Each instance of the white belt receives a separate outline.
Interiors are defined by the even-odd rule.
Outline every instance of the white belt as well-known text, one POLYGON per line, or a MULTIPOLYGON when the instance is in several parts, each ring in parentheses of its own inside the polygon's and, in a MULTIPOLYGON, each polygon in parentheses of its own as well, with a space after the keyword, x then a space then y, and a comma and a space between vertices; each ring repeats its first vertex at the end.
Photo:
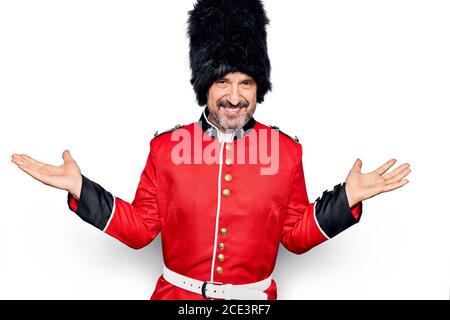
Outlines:
POLYGON ((267 295, 264 291, 270 287, 272 280, 271 276, 261 281, 242 285, 225 284, 218 282, 201 281, 188 277, 182 275, 170 270, 164 265, 163 278, 173 285, 192 292, 200 294, 205 298, 224 299, 229 300, 233 299, 238 300, 267 300, 267 295))

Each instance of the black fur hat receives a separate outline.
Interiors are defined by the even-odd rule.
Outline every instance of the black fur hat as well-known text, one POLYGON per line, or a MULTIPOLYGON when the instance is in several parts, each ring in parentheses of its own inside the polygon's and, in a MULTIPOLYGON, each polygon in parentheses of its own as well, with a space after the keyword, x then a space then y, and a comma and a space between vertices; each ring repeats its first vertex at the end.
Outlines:
POLYGON ((257 84, 257 102, 263 102, 265 94, 271 90, 270 74, 271 68, 267 50, 267 39, 266 27, 269 23, 261 0, 198 0, 193 10, 189 11, 188 26, 188 35, 190 39, 190 65, 192 73, 191 83, 196 93, 197 101, 200 106, 206 105, 208 90, 214 81, 230 72, 240 71, 253 77, 257 84))

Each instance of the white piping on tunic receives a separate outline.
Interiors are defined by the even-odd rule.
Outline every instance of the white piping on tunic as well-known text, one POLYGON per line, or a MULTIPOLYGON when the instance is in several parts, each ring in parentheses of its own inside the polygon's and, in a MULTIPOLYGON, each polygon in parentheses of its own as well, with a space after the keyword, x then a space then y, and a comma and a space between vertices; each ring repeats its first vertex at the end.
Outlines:
POLYGON ((320 226, 316 217, 316 211, 315 206, 316 208, 316 202, 314 202, 313 214, 315 222, 316 222, 316 224, 323 235, 329 240, 330 238, 323 230, 320 226))
POLYGON ((211 273, 210 281, 213 282, 214 280, 214 270, 216 257, 218 237, 219 221, 220 212, 221 204, 221 184, 223 161, 223 155, 225 142, 230 142, 234 140, 235 131, 229 134, 227 133, 223 133, 213 124, 208 120, 206 116, 204 110, 204 117, 209 125, 213 126, 217 131, 218 135, 218 140, 221 144, 219 156, 219 167, 217 187, 217 205, 215 226, 213 254, 212 256, 211 273))
POLYGON ((215 228, 214 243, 212 259, 211 272, 211 280, 209 281, 213 282, 214 280, 214 273, 215 259, 217 247, 219 220, 221 201, 221 181, 223 160, 223 155, 224 143, 221 143, 221 147, 219 163, 218 183, 217 194, 217 206, 216 217, 215 228))
POLYGON ((113 197, 113 206, 110 217, 107 222, 107 223, 105 227, 105 228, 101 231, 106 232, 107 229, 114 215, 115 211, 116 204, 116 200, 114 196, 113 197))

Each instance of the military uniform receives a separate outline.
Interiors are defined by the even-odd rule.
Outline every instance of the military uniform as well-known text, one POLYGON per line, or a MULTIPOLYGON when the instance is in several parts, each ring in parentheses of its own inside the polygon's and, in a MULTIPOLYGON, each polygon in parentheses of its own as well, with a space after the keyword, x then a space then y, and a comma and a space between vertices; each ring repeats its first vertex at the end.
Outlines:
POLYGON ((159 277, 151 299, 206 299, 210 298, 239 299, 277 299, 276 283, 270 276, 274 269, 280 242, 289 251, 300 254, 323 242, 359 221, 362 209, 361 203, 349 208, 344 184, 336 185, 333 190, 324 192, 315 202, 309 202, 306 189, 302 164, 302 146, 296 139, 252 119, 240 130, 224 135, 207 118, 209 109, 205 108, 198 122, 180 126, 161 134, 157 134, 150 142, 150 152, 133 201, 129 203, 113 195, 98 184, 83 176, 81 194, 78 202, 68 194, 68 204, 82 219, 129 246, 136 249, 146 246, 161 232, 161 236, 165 273, 159 277), (266 140, 268 153, 279 150, 278 170, 264 174, 264 169, 268 168, 267 158, 253 155, 260 154, 261 142, 266 140), (180 149, 181 143, 191 149, 180 149))

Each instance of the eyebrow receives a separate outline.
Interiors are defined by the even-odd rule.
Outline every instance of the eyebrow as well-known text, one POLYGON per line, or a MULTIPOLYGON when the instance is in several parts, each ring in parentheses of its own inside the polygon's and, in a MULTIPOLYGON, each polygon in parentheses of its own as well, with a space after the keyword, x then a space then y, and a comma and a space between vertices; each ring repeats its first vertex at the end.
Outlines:
MULTIPOLYGON (((247 81, 254 82, 255 82, 255 80, 251 78, 247 78, 242 80, 241 79, 240 83, 247 82, 247 81)), ((231 81, 227 78, 225 77, 221 77, 217 79, 216 82, 224 80, 227 81, 231 81)))

